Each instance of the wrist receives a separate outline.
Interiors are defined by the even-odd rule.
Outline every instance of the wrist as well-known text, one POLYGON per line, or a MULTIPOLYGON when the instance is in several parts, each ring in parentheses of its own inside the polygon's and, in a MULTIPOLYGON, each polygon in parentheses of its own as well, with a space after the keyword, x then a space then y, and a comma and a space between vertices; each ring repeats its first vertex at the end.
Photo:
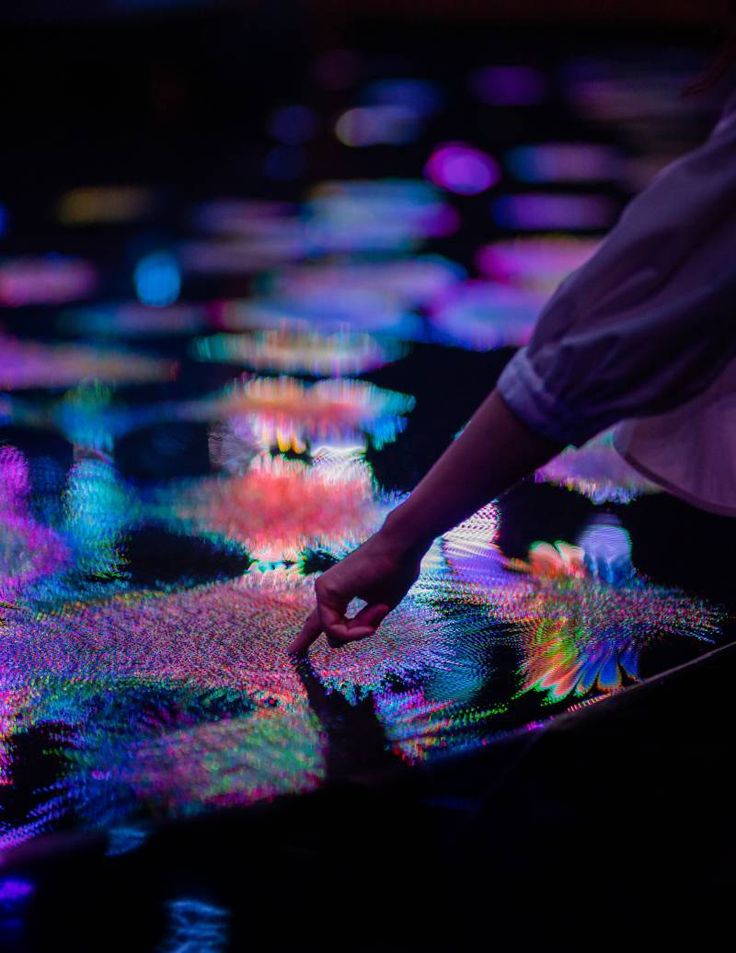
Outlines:
POLYGON ((393 510, 387 517, 378 534, 386 545, 393 551, 403 556, 415 556, 420 559, 432 545, 433 536, 427 536, 425 527, 406 500, 393 510))

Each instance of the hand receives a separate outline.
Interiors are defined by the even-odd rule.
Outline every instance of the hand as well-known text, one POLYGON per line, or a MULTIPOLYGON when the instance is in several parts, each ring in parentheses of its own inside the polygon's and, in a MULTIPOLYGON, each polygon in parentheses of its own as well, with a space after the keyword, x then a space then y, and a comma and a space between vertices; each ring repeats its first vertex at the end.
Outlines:
POLYGON ((421 547, 409 548, 401 545, 385 527, 349 555, 318 578, 315 585, 316 607, 307 618, 300 633, 289 647, 289 654, 303 654, 324 631, 332 648, 337 648, 349 642, 372 636, 385 617, 403 598, 418 577, 421 559, 425 550, 421 547), (362 599, 367 603, 352 619, 346 616, 347 607, 354 598, 362 599))

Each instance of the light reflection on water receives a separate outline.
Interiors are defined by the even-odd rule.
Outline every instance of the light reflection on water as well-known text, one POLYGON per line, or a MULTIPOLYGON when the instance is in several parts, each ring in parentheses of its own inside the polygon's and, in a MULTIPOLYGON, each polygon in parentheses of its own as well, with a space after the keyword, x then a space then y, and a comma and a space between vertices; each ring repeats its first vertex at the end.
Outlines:
MULTIPOLYGON (((446 345, 483 351, 525 343, 557 282, 593 254, 603 228, 620 205, 618 194, 509 193, 508 171, 531 181, 560 177, 560 163, 617 182, 617 150, 561 151, 547 147, 503 156, 508 143, 495 156, 469 146, 437 175, 452 197, 419 178, 308 183, 303 204, 235 198, 206 202, 185 218, 197 231, 152 254, 132 255, 139 267, 84 308, 68 303, 91 294, 99 277, 94 264, 61 257, 8 260, 0 266, 0 299, 25 315, 29 305, 52 307, 53 334, 89 338, 72 344, 35 330, 32 317, 0 336, 0 845, 4 850, 44 834, 71 829, 105 831, 110 856, 137 849, 156 823, 307 791, 352 774, 395 770, 486 745, 666 668, 669 647, 687 644, 694 655, 718 641, 721 612, 702 600, 651 582, 635 568, 627 531, 609 516, 532 547, 523 559, 507 557, 497 544, 511 518, 502 503, 492 505, 435 544, 409 597, 387 620, 376 638, 335 652, 318 642, 308 664, 294 665, 284 653, 311 605, 313 576, 372 532, 409 487, 389 492, 379 483, 380 463, 421 446, 415 430, 430 427, 413 375, 432 351, 438 388, 449 405, 465 382, 445 375, 446 345), (464 216, 475 193, 487 228, 489 199, 500 227, 514 233, 504 239, 465 228, 464 216), (187 302, 191 281, 213 281, 215 297, 187 302), (448 239, 468 245, 462 262, 448 258, 448 239), (487 280, 469 278, 471 261, 487 280)), ((651 490, 632 477, 605 438, 553 461, 539 477, 614 505, 651 490)), ((660 104, 661 88, 638 100, 610 63, 586 64, 564 79, 580 112, 603 123, 607 110, 629 122, 660 104)), ((530 107, 547 99, 553 78, 535 67, 490 66, 474 73, 470 83, 483 108, 530 107)), ((171 901, 165 950, 224 948, 228 918, 203 901, 187 896, 171 901)), ((410 105, 426 118, 445 107, 444 89, 406 78, 372 86, 352 109, 410 105)), ((73 197, 75 223, 123 220, 143 210, 145 194, 85 191, 73 197)), ((21 880, 0 881, 0 904, 26 890, 21 880)), ((438 147, 429 141, 421 148, 422 161, 438 147)))

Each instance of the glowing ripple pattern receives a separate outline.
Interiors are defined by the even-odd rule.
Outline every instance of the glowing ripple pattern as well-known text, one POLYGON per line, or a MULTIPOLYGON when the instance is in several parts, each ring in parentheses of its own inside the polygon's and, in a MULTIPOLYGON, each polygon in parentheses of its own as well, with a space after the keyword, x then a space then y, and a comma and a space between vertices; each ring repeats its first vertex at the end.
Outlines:
MULTIPOLYGON (((8 846, 53 828, 73 811, 87 827, 117 827, 153 810, 158 816, 187 816, 218 807, 246 804, 281 793, 307 790, 324 780, 326 734, 310 706, 305 680, 284 651, 312 601, 312 584, 294 574, 273 572, 171 594, 152 593, 123 596, 57 613, 25 613, 9 620, 7 634, 0 643, 4 732, 7 740, 28 731, 45 729, 55 741, 54 750, 67 767, 54 787, 38 792, 38 800, 26 817, 0 831, 0 844, 8 846)), ((431 674, 465 669, 458 620, 438 618, 422 598, 409 598, 387 621, 383 637, 335 654, 322 644, 315 648, 310 664, 325 692, 337 692, 353 705, 398 679, 410 682, 431 674)))
POLYGON ((592 692, 609 692, 638 677, 641 651, 669 637, 695 638, 709 642, 715 641, 723 615, 717 608, 674 589, 653 585, 637 573, 631 562, 629 536, 623 529, 604 519, 592 523, 582 534, 580 547, 560 542, 534 544, 527 560, 508 559, 492 546, 470 561, 465 550, 450 541, 444 550, 448 563, 470 587, 470 594, 487 599, 491 618, 517 628, 522 661, 519 670, 522 692, 538 691, 551 703, 592 692))
POLYGON ((175 519, 199 532, 221 534, 244 545, 250 554, 265 562, 294 560, 307 548, 344 553, 355 547, 379 527, 387 510, 375 497, 372 478, 367 465, 354 460, 327 465, 307 466, 302 462, 266 457, 258 457, 245 474, 226 478, 204 478, 173 493, 167 491, 168 503, 160 509, 164 517, 171 509, 175 519))
POLYGON ((340 288, 339 293, 328 287, 315 286, 303 290, 293 297, 279 296, 247 299, 221 302, 217 322, 228 331, 240 331, 258 329, 291 329, 302 332, 339 333, 357 331, 407 339, 422 337, 421 324, 418 316, 407 310, 393 296, 375 288, 340 288))
POLYGON ((194 340, 191 351, 197 360, 235 363, 255 370, 310 374, 316 376, 336 377, 362 373, 376 369, 403 356, 405 348, 396 342, 381 342, 371 335, 351 333, 345 330, 322 335, 311 331, 285 328, 239 335, 223 334, 194 340))
POLYGON ((38 523, 30 514, 28 498, 30 487, 28 466, 24 456, 13 447, 0 446, 0 568, 0 603, 15 599, 29 585, 59 569, 67 559, 68 553, 63 541, 53 530, 38 523))
POLYGON ((579 448, 569 447, 538 471, 535 476, 536 481, 559 485, 584 495, 597 504, 610 503, 629 503, 640 495, 659 492, 659 487, 644 477, 624 460, 614 447, 612 431, 605 431, 579 448))
POLYGON ((308 443, 315 446, 359 442, 367 434, 378 448, 395 439, 405 425, 404 416, 413 409, 414 400, 410 396, 382 389, 362 381, 349 379, 325 380, 309 385, 291 377, 269 378, 243 378, 229 386, 219 395, 181 406, 178 413, 185 419, 216 420, 244 418, 252 431, 268 445, 276 444, 282 450, 294 449, 302 452, 308 443))

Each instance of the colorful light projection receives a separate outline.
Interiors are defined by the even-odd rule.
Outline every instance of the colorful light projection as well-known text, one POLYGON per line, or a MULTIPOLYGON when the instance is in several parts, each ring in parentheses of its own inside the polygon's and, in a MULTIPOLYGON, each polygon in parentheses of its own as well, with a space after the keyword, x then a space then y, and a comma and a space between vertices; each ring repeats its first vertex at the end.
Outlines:
POLYGON ((296 207, 288 203, 255 199, 222 198, 205 202, 195 206, 192 215, 192 223, 197 230, 212 234, 258 238, 266 240, 293 236, 295 224, 298 225, 296 207))
POLYGON ((528 342, 545 299, 542 295, 496 283, 475 280, 459 284, 437 300, 430 309, 429 318, 434 339, 456 346, 479 351, 508 346, 520 346, 528 342))
POLYGON ((596 504, 611 503, 628 503, 641 495, 659 492, 660 488, 639 473, 616 451, 613 441, 613 431, 609 430, 595 437, 579 448, 569 447, 534 474, 537 481, 555 484, 577 492, 587 497, 596 504))
POLYGON ((629 534, 606 521, 589 525, 581 537, 581 546, 572 546, 563 542, 534 544, 527 560, 508 559, 492 546, 472 560, 450 540, 443 543, 443 553, 455 576, 469 586, 468 599, 485 599, 493 619, 515 627, 522 660, 519 670, 521 693, 540 692, 545 703, 613 691, 639 676, 639 659, 643 651, 671 637, 715 641, 723 615, 716 607, 676 590, 653 585, 638 574, 631 563, 629 534))
POLYGON ((12 391, 33 388, 47 388, 52 389, 72 387, 87 379, 96 379, 113 384, 130 384, 174 379, 178 368, 177 362, 125 350, 105 350, 80 345, 48 344, 33 340, 22 340, 2 336, 0 340, 0 389, 12 391))
POLYGON ((261 445, 276 446, 282 451, 291 449, 301 452, 308 446, 359 444, 367 435, 378 448, 395 439, 405 426, 404 417, 413 409, 414 399, 410 396, 382 389, 361 381, 349 379, 323 380, 310 385, 290 377, 268 378, 243 378, 229 385, 221 394, 179 406, 178 414, 185 419, 218 420, 245 418, 246 429, 256 434, 261 445))
POLYGON ((110 426, 114 404, 113 389, 107 384, 94 380, 84 382, 66 392, 59 402, 49 409, 47 420, 50 424, 54 424, 74 445, 77 455, 80 451, 96 453, 108 459, 113 450, 115 433, 114 428, 110 426))
POLYGON ((195 532, 221 535, 246 547, 250 555, 265 564, 296 560, 301 552, 308 549, 344 554, 354 548, 380 526, 390 507, 388 501, 381 503, 375 494, 370 470, 364 462, 355 459, 322 461, 313 466, 277 457, 261 456, 241 475, 222 478, 207 478, 164 491, 162 508, 156 512, 195 532))
POLYGON ((70 554, 62 538, 53 530, 40 524, 33 518, 30 508, 30 476, 26 457, 14 447, 0 445, 0 632, 3 627, 3 620, 7 614, 14 611, 12 603, 36 582, 58 571, 68 562, 70 554))
POLYGON ((286 648, 313 601, 312 583, 292 573, 274 571, 171 594, 150 593, 122 596, 54 613, 27 613, 13 620, 7 637, 0 641, 0 670, 6 737, 54 728, 54 755, 65 767, 55 787, 39 790, 24 816, 1 822, 0 847, 10 846, 66 823, 71 815, 82 826, 117 829, 144 814, 166 817, 191 816, 213 808, 249 804, 266 797, 310 789, 324 781, 329 727, 311 693, 318 689, 327 708, 331 692, 339 692, 350 705, 399 681, 411 684, 432 672, 456 672, 462 655, 463 620, 439 618, 428 606, 410 596, 386 621, 380 637, 335 653, 320 643, 311 652, 313 688, 286 655, 286 648))
POLYGON ((340 331, 329 334, 321 334, 305 330, 284 328, 240 334, 221 334, 194 340, 190 350, 196 360, 233 363, 256 370, 307 374, 324 377, 336 377, 363 373, 383 366, 402 357, 407 350, 399 342, 381 341, 369 335, 340 331))
POLYGON ((505 229, 524 231, 587 230, 604 230, 612 225, 620 209, 620 205, 614 199, 602 194, 529 192, 500 196, 491 202, 491 216, 496 225, 505 229))
POLYGON ((422 131, 422 116, 403 105, 380 105, 356 107, 349 109, 340 115, 335 124, 334 130, 337 138, 344 145, 355 148, 364 148, 379 145, 403 145, 416 140, 422 131))
POLYGON ((156 195, 149 189, 137 186, 89 186, 75 188, 65 192, 61 195, 55 206, 56 219, 61 225, 72 226, 105 225, 135 223, 147 218, 154 210, 156 205, 156 195))
POLYGON ((455 232, 459 224, 457 212, 443 201, 434 187, 420 180, 385 179, 325 182, 310 191, 306 207, 309 245, 322 252, 379 251, 399 251, 415 247, 426 239, 443 237, 455 232))
POLYGON ((424 687, 419 686, 402 691, 377 692, 374 697, 376 714, 381 723, 393 754, 411 765, 450 753, 455 754, 481 746, 489 740, 489 728, 495 718, 507 712, 507 705, 485 706, 461 700, 439 698, 430 693, 429 698, 424 687))
POLYGON ((369 295, 379 293, 393 299, 403 307, 426 306, 437 296, 467 276, 463 266, 437 255, 422 255, 404 259, 369 260, 351 259, 336 263, 330 262, 287 266, 266 276, 263 281, 264 289, 277 297, 294 299, 343 295, 344 293, 369 295))
MULTIPOLYGON (((140 510, 134 493, 121 478, 113 466, 101 459, 83 458, 70 467, 63 498, 64 516, 63 530, 74 552, 74 581, 68 580, 72 589, 75 582, 80 582, 79 593, 89 588, 83 581, 91 581, 93 593, 95 584, 118 580, 124 584, 128 578, 127 561, 123 547, 127 532, 140 517, 140 510)), ((59 586, 59 595, 63 597, 63 589, 59 586)))
POLYGON ((578 142, 564 143, 542 143, 534 145, 516 146, 505 153, 504 166, 517 180, 530 183, 615 181, 620 177, 623 165, 623 158, 618 150, 605 144, 578 142))
POLYGON ((184 270, 193 273, 245 274, 268 269, 312 255, 361 252, 399 252, 415 248, 426 239, 451 235, 460 224, 456 211, 441 200, 439 193, 428 183, 417 180, 385 180, 324 182, 311 190, 297 217, 290 208, 252 208, 250 203, 236 204, 229 202, 201 210, 200 215, 212 230, 235 236, 228 239, 183 242, 177 250, 184 270))
POLYGON ((135 303, 102 306, 95 306, 63 312, 57 320, 57 327, 64 332, 86 337, 105 338, 137 338, 188 335, 203 332, 208 326, 207 306, 198 305, 177 305, 157 308, 135 303))
POLYGON ((181 243, 178 247, 178 257, 184 272, 196 275, 247 275, 270 269, 301 258, 310 253, 310 249, 304 227, 301 223, 291 223, 283 230, 284 234, 261 238, 249 236, 242 238, 195 240, 181 243))
POLYGON ((486 191, 501 180, 501 170, 495 159, 478 149, 467 144, 459 142, 449 142, 436 147, 428 159, 424 169, 425 176, 436 185, 451 192, 467 196, 476 195, 486 191))
POLYGON ((0 260, 0 305, 8 307, 18 307, 36 305, 59 304, 88 297, 96 290, 98 283, 98 272, 93 264, 82 259, 53 254, 42 256, 0 260))
POLYGON ((480 273, 491 280, 543 295, 551 295, 565 277, 581 266, 594 254, 600 243, 597 239, 556 236, 539 236, 497 242, 481 247, 476 256, 476 266, 480 273))
POLYGON ((549 94, 549 80, 546 74, 538 68, 527 65, 497 65, 481 68, 469 76, 469 88, 480 102, 493 106, 506 107, 533 106, 544 102, 549 94))
POLYGON ((202 953, 223 953, 227 949, 229 938, 229 911, 196 898, 182 897, 166 904, 168 918, 167 933, 159 948, 159 953, 183 953, 196 950, 202 953))
POLYGON ((238 331, 261 329, 294 329, 306 334, 314 331, 324 334, 359 331, 397 338, 416 339, 423 335, 423 326, 420 318, 404 308, 394 299, 381 291, 344 288, 337 295, 334 289, 317 287, 311 290, 305 288, 294 296, 254 298, 221 302, 216 319, 225 330, 238 331))

